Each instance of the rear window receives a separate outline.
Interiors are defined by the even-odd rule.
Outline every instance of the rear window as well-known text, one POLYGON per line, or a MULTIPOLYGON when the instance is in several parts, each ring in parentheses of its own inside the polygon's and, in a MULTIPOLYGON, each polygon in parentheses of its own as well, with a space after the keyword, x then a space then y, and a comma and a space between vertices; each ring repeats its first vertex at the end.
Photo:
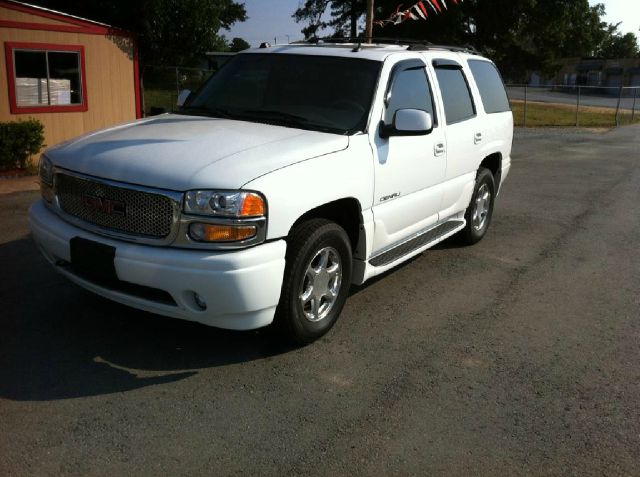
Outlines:
POLYGON ((509 111, 510 107, 507 95, 500 75, 496 67, 490 62, 478 60, 470 60, 468 63, 479 90, 484 108, 487 114, 509 111))

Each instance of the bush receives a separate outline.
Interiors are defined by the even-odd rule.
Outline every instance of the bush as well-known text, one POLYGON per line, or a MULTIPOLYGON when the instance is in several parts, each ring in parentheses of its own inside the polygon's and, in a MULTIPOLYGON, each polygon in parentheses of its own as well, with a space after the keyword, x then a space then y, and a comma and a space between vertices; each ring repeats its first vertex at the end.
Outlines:
POLYGON ((44 147, 44 127, 42 123, 36 119, 30 119, 22 121, 0 122, 0 169, 26 168, 28 166, 31 156, 36 154, 44 147))

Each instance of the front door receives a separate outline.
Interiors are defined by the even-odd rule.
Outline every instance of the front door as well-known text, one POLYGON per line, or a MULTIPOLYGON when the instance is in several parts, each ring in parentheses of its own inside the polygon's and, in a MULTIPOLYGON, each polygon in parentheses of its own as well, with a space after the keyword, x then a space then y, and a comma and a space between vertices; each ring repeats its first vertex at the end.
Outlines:
POLYGON ((439 122, 425 63, 418 59, 400 61, 392 70, 385 98, 385 107, 381 118, 385 124, 391 124, 398 109, 420 109, 432 114, 435 126, 430 134, 419 136, 394 136, 382 139, 377 133, 373 141, 378 155, 375 162, 375 186, 373 210, 375 225, 373 249, 374 254, 411 236, 437 222, 443 194, 442 184, 446 171, 446 143, 443 128, 439 122))

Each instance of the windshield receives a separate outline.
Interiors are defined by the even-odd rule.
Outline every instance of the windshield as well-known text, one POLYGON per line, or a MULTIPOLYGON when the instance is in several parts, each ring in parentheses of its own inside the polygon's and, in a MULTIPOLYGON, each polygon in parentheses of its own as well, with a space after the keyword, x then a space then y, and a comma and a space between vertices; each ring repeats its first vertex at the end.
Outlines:
POLYGON ((334 57, 284 54, 242 54, 233 58, 196 93, 180 111, 184 114, 192 114, 243 120, 342 134, 351 134, 365 128, 381 63, 369 60, 334 57))

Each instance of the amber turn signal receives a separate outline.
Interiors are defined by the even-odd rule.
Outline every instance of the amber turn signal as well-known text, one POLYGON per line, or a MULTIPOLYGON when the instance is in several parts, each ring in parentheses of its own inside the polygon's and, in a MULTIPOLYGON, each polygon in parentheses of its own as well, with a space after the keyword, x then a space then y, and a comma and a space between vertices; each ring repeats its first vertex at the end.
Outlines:
POLYGON ((189 228, 189 233, 192 239, 199 242, 232 242, 246 240, 255 236, 257 232, 256 226, 252 225, 224 225, 212 224, 192 223, 189 228))
POLYGON ((253 216, 264 216, 266 212, 265 204, 264 200, 260 195, 253 193, 247 193, 244 199, 240 213, 240 216, 246 217, 253 216))

